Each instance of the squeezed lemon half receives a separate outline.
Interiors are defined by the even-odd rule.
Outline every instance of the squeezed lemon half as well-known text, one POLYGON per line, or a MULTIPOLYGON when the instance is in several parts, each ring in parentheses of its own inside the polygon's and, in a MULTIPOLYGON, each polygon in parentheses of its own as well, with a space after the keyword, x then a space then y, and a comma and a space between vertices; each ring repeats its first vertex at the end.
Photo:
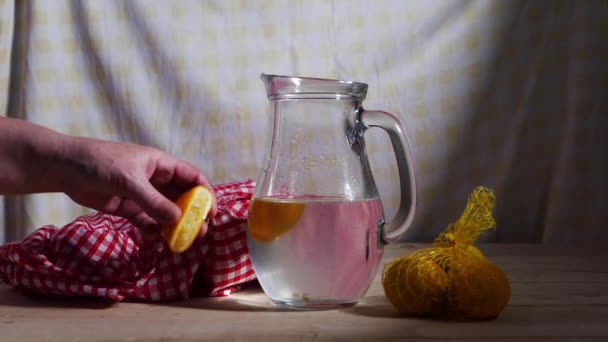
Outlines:
POLYGON ((162 237, 166 240, 171 251, 175 253, 181 253, 187 250, 191 246, 195 239, 199 234, 201 228, 212 206, 213 196, 211 192, 206 188, 202 186, 197 186, 183 194, 177 199, 176 203, 182 211, 182 215, 178 222, 172 225, 165 225, 162 229, 162 237))

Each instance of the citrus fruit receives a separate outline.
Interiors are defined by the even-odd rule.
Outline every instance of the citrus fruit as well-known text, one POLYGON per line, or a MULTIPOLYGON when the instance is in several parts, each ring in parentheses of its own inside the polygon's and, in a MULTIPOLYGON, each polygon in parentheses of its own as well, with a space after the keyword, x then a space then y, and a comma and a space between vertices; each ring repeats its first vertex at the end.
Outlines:
POLYGON ((267 199, 253 199, 250 204, 248 222, 248 229, 252 239, 259 242, 270 242, 293 227, 299 220, 304 209, 304 203, 267 199))
POLYGON ((456 267, 449 271, 450 282, 449 293, 449 316, 458 319, 469 319, 484 320, 496 318, 508 303, 510 298, 510 287, 508 279, 505 273, 497 266, 484 258, 472 258, 466 262, 462 263, 461 267, 456 267))
POLYGON ((199 234, 201 228, 212 206, 213 196, 211 192, 206 188, 202 186, 196 186, 183 194, 177 199, 176 203, 182 211, 182 215, 176 224, 162 226, 162 234, 172 252, 177 253, 181 253, 188 249, 199 234))
POLYGON ((401 314, 413 316, 432 316, 441 315, 444 309, 449 282, 448 277, 444 270, 430 257, 421 256, 419 257, 410 257, 400 258, 391 263, 386 265, 383 274, 382 282, 386 295, 389 300, 398 310, 401 314))
POLYGON ((451 225, 436 238, 431 247, 422 249, 396 259, 384 268, 382 282, 387 297, 392 305, 396 307, 401 314, 415 316, 439 316, 461 320, 483 320, 496 318, 509 302, 511 292, 509 280, 503 270, 488 260, 474 244, 480 234, 484 231, 495 228, 495 222, 492 216, 494 201, 493 191, 483 187, 479 187, 474 190, 460 219, 451 225))

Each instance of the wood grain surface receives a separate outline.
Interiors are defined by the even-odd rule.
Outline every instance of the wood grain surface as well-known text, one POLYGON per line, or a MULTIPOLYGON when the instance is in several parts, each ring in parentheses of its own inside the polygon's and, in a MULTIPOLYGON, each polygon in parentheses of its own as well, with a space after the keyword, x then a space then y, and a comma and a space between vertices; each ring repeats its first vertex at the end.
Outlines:
MULTIPOLYGON (((251 286, 228 297, 220 298, 194 298, 177 302, 153 304, 137 303, 115 303, 102 300, 74 298, 54 298, 26 295, 0 283, 0 341, 191 341, 212 340, 229 341, 288 340, 360 340, 379 341, 383 340, 516 341, 608 341, 608 249, 602 246, 488 245, 479 246, 487 257, 505 270, 511 282, 512 294, 509 305, 496 320, 481 322, 455 322, 400 317, 384 296, 379 273, 363 301, 350 308, 324 311, 286 311, 275 307, 257 286, 251 286)), ((427 246, 419 244, 397 244, 386 247, 385 261, 427 246)))

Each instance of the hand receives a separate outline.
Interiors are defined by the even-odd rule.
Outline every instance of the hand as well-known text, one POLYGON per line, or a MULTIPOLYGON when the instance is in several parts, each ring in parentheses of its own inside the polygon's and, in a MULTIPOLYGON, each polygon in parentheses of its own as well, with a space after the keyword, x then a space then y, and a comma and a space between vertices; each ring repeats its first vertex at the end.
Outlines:
MULTIPOLYGON (((160 225, 174 223, 180 218, 181 212, 178 206, 173 202, 179 195, 197 185, 203 185, 213 193, 213 188, 201 171, 187 162, 178 160, 164 152, 154 148, 134 144, 113 142, 84 138, 73 138, 63 159, 62 167, 56 170, 63 174, 62 181, 65 193, 77 203, 106 213, 126 218, 145 232, 158 232, 160 225)), ((216 197, 208 217, 213 217, 217 211, 216 197)), ((201 232, 206 232, 206 226, 201 232)))
MULTIPOLYGON (((182 193, 197 185, 203 185, 213 193, 213 188, 201 171, 189 163, 175 159, 166 153, 154 148, 134 144, 114 142, 69 136, 23 120, 0 117, 0 194, 23 194, 53 192, 64 192, 77 203, 110 214, 125 217, 138 227, 158 232, 160 224, 170 224, 176 222, 181 216, 180 208, 172 202, 182 193)), ((209 217, 213 217, 217 210, 215 197, 209 217)), ((206 227, 202 227, 202 235, 206 231, 206 227)))

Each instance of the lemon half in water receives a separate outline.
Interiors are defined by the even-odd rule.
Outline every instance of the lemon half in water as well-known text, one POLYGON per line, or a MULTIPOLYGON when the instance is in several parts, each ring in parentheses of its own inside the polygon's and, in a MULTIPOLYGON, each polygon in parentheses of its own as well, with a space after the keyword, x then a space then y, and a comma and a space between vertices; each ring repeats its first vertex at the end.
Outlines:
POLYGON ((202 186, 197 186, 183 194, 177 199, 176 203, 182 211, 182 215, 178 222, 172 225, 163 226, 162 233, 163 238, 167 241, 169 248, 175 253, 182 253, 190 247, 199 233, 208 214, 212 206, 213 196, 211 192, 206 188, 202 186))
POLYGON ((293 202, 269 199, 253 199, 250 204, 248 222, 248 229, 252 239, 259 242, 270 242, 291 229, 301 218, 305 205, 301 202, 293 202))

